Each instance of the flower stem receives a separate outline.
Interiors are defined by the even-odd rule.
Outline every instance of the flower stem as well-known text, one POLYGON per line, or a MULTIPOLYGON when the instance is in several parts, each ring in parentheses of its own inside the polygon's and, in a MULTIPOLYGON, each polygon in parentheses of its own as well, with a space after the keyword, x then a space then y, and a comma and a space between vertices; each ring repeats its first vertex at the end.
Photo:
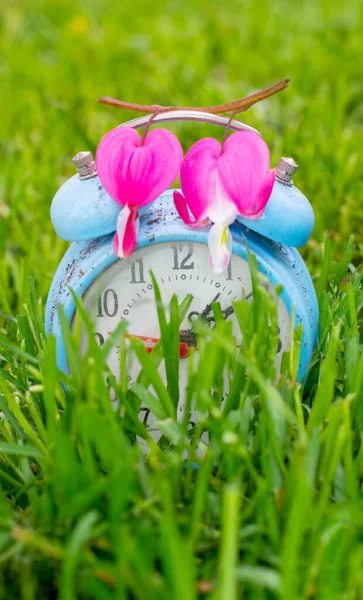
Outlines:
POLYGON ((151 116, 144 128, 141 139, 141 145, 144 145, 145 140, 148 133, 151 125, 156 116, 161 112, 163 112, 161 110, 157 109, 151 116))
POLYGON ((180 110, 205 112, 213 114, 219 114, 229 112, 242 112, 246 111, 255 104, 285 89, 290 84, 290 79, 285 79, 260 91, 243 98, 227 103, 213 106, 197 107, 182 107, 155 105, 146 105, 130 103, 125 101, 114 99, 107 96, 100 97, 98 101, 103 104, 127 110, 141 112, 152 113, 153 115, 169 111, 173 111, 180 110))
POLYGON ((230 130, 231 123, 235 115, 239 112, 241 112, 239 110, 235 110, 231 115, 225 128, 225 130, 223 140, 221 146, 221 155, 223 154, 224 150, 224 146, 230 130))

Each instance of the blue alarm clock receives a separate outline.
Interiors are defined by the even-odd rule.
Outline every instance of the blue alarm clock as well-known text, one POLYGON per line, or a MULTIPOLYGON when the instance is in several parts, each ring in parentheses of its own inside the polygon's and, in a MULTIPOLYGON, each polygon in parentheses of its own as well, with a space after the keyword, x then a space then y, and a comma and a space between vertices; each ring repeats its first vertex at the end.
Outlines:
MULTIPOLYGON (((274 186, 263 215, 254 221, 238 217, 230 228, 233 238, 232 255, 229 267, 220 276, 213 273, 208 262, 208 227, 192 230, 179 217, 173 202, 173 190, 169 189, 150 205, 141 210, 136 251, 126 260, 116 257, 113 248, 113 236, 120 207, 106 192, 99 179, 92 156, 89 152, 81 152, 73 159, 79 171, 59 189, 54 198, 51 209, 51 219, 57 234, 72 243, 61 262, 52 283, 46 307, 46 330, 56 337, 58 367, 67 373, 68 368, 57 307, 62 304, 69 323, 74 320, 76 308, 70 289, 82 299, 95 324, 97 340, 101 346, 122 318, 128 321, 130 335, 142 338, 147 347, 152 348, 158 340, 159 332, 150 269, 160 285, 163 300, 167 304, 174 293, 181 299, 191 292, 193 299, 189 312, 181 326, 180 358, 180 385, 187 376, 188 336, 192 321, 200 316, 207 318, 213 301, 220 302, 225 318, 231 318, 237 336, 240 330, 234 319, 232 302, 252 295, 251 277, 247 259, 247 247, 256 256, 259 270, 272 286, 281 285, 282 291, 278 299, 279 341, 276 358, 278 368, 283 352, 289 349, 291 318, 296 326, 303 325, 299 378, 304 378, 317 338, 318 308, 314 288, 308 271, 297 249, 307 242, 314 227, 314 214, 310 203, 291 181, 297 166, 291 158, 282 158, 277 166, 274 186)), ((195 111, 170 111, 155 116, 154 123, 178 120, 191 120, 226 126, 228 118, 195 111)), ((116 376, 119 372, 117 348, 109 359, 109 366, 116 376)), ((151 117, 144 116, 123 124, 137 128, 144 126, 151 117)), ((235 130, 255 130, 237 121, 232 121, 230 127, 235 130)), ((128 367, 131 380, 137 377, 138 366, 130 363, 128 367)), ((85 352, 87 341, 83 339, 82 344, 85 352)))

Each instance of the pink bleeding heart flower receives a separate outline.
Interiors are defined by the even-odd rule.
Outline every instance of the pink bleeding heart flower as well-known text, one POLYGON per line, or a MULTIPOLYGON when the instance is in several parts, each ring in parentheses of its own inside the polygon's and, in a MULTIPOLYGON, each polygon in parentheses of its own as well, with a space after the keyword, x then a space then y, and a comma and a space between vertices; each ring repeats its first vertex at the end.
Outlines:
POLYGON ((239 215, 252 220, 261 216, 271 194, 275 178, 275 171, 270 169, 270 156, 268 147, 262 138, 256 133, 248 131, 238 131, 226 139, 223 150, 221 145, 215 138, 205 138, 197 142, 186 154, 181 169, 181 186, 183 194, 177 191, 174 192, 174 202, 181 218, 192 227, 204 226, 209 222, 213 223, 209 233, 208 242, 210 253, 210 263, 215 273, 222 273, 229 264, 232 246, 232 237, 228 227, 239 215))
POLYGON ((183 156, 182 148, 179 141, 174 134, 164 129, 156 129, 148 133, 143 144, 138 132, 134 128, 120 126, 107 133, 102 139, 98 147, 96 155, 96 164, 99 177, 108 194, 118 203, 123 206, 118 216, 114 241, 114 253, 121 258, 128 258, 135 248, 138 225, 138 209, 152 202, 173 183, 179 173, 183 156))

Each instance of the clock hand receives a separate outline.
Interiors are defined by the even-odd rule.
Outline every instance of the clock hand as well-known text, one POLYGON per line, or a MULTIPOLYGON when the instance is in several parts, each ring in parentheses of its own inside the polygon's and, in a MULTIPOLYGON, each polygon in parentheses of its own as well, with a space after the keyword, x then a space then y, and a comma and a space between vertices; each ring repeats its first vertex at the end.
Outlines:
MULTIPOLYGON (((218 299, 220 295, 220 293, 218 293, 212 301, 211 303, 207 304, 204 310, 203 310, 201 314, 196 311, 191 312, 189 315, 189 320, 193 320, 194 319, 190 319, 191 316, 197 315, 201 318, 205 320, 210 320, 207 318, 209 313, 211 312, 213 303, 215 303, 218 299)), ((233 306, 229 306, 228 308, 223 310, 222 312, 224 319, 227 319, 230 315, 234 313, 234 309, 233 306)), ((254 295, 253 294, 252 292, 245 297, 242 299, 247 300, 254 295)))
MULTIPOLYGON (((220 293, 218 293, 212 301, 211 303, 207 304, 202 313, 195 311, 191 312, 188 317, 188 321, 193 321, 192 316, 196 315, 205 321, 209 322, 214 319, 207 318, 209 313, 212 309, 212 304, 218 300, 220 293)), ((195 332, 192 329, 180 330, 180 340, 185 341, 189 347, 196 347, 197 344, 195 332)), ((224 320, 227 320, 229 316, 234 313, 234 309, 232 305, 231 305, 222 311, 224 320)), ((246 296, 242 299, 247 300, 254 295, 252 292, 246 296)))
MULTIPOLYGON (((234 309, 232 305, 222 311, 223 316, 225 320, 232 314, 234 313, 234 309)), ((253 293, 252 292, 242 298, 243 300, 247 300, 251 298, 253 295, 253 293)))
MULTIPOLYGON (((144 344, 147 353, 151 353, 153 349, 160 340, 160 338, 158 338, 147 336, 138 335, 130 334, 126 334, 125 337, 131 339, 140 339, 144 344)), ((182 359, 186 358, 189 354, 189 344, 182 340, 180 335, 179 352, 179 357, 182 359)))
MULTIPOLYGON (((211 303, 206 306, 204 310, 200 313, 196 311, 192 311, 189 315, 187 320, 192 321, 195 319, 191 318, 195 315, 205 321, 209 322, 214 320, 214 317, 209 318, 208 315, 212 308, 212 304, 215 303, 220 295, 220 293, 218 293, 211 303)), ((223 316, 225 320, 232 314, 234 313, 234 309, 232 305, 222 311, 223 316)), ((251 293, 244 299, 248 299, 253 294, 251 293)), ((186 330, 188 333, 192 330, 186 330)))
MULTIPOLYGON (((180 330, 180 338, 181 342, 185 342, 189 348, 193 347, 197 350, 197 341, 195 332, 192 329, 180 330)), ((204 320, 208 322, 210 319, 207 320, 207 315, 211 309, 212 305, 218 298, 220 294, 217 294, 214 300, 209 304, 208 304, 201 314, 195 311, 189 315, 189 317, 194 314, 198 315, 204 320)), ((234 313, 234 308, 231 306, 222 311, 223 316, 225 320, 232 314, 234 313)))
POLYGON ((220 295, 220 293, 218 293, 212 301, 211 303, 207 304, 201 315, 202 318, 206 318, 212 309, 212 304, 216 302, 218 299, 220 295))
POLYGON ((222 311, 223 317, 225 321, 230 315, 234 313, 234 309, 233 306, 230 306, 228 307, 222 311))
POLYGON ((188 320, 190 321, 197 320, 193 318, 196 316, 198 320, 199 317, 200 318, 205 321, 208 321, 208 314, 211 312, 212 308, 212 304, 216 302, 220 295, 220 293, 218 293, 212 301, 211 303, 207 304, 203 311, 200 314, 198 311, 194 311, 190 312, 188 316, 188 320))

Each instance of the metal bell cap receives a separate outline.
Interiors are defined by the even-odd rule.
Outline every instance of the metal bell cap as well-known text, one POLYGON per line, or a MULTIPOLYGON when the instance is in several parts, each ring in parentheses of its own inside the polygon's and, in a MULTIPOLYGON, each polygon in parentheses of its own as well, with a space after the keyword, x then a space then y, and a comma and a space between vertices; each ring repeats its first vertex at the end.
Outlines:
POLYGON ((72 159, 78 171, 78 173, 81 179, 86 179, 92 177, 97 174, 96 165, 91 152, 87 151, 81 151, 72 159))
POLYGON ((279 162, 276 168, 276 178, 279 182, 289 186, 293 185, 292 177, 298 168, 298 166, 293 158, 282 157, 279 162))
POLYGON ((77 168, 78 173, 66 181, 56 193, 51 206, 51 219, 55 230, 59 237, 68 241, 83 241, 97 238, 116 231, 116 222, 121 206, 108 195, 97 175, 96 166, 91 152, 80 152, 74 157, 73 161, 77 168))

